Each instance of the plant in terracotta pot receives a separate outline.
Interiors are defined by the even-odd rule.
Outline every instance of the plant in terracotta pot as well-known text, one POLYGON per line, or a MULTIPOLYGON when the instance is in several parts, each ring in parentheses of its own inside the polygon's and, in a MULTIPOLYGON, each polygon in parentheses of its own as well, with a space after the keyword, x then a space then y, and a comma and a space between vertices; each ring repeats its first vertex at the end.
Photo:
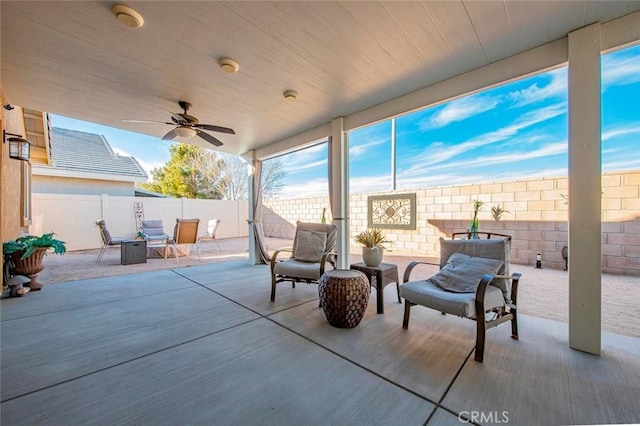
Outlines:
POLYGON ((54 233, 48 233, 40 236, 26 235, 10 241, 3 243, 3 254, 5 261, 12 275, 23 275, 28 277, 32 280, 27 285, 33 290, 41 290, 43 285, 37 281, 37 276, 44 268, 42 260, 49 250, 53 250, 53 254, 63 254, 67 251, 65 242, 54 238, 54 233))
POLYGON ((378 266, 382 261, 384 250, 383 244, 388 242, 380 229, 374 228, 364 230, 354 238, 354 241, 362 245, 362 254, 364 263, 368 266, 378 266))

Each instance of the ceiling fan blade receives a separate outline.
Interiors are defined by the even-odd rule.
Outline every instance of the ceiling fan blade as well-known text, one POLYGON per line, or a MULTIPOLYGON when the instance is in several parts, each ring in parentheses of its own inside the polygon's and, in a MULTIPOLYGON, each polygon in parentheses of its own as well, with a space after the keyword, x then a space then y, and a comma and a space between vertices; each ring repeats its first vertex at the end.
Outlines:
POLYGON ((123 122, 140 123, 156 123, 165 124, 174 125, 174 123, 165 122, 161 121, 143 120, 134 120, 124 119, 123 122))
POLYGON ((183 125, 187 125, 188 123, 183 117, 176 113, 172 113, 171 118, 172 119, 174 123, 171 124, 183 125))
POLYGON ((212 131, 229 134, 235 134, 235 132, 233 129, 224 127, 206 124, 194 124, 193 127, 195 127, 207 130, 212 131))
POLYGON ((205 132, 198 129, 194 129, 199 137, 200 137, 206 141, 216 146, 222 146, 223 144, 222 142, 213 136, 205 132))
POLYGON ((162 137, 162 140, 174 140, 178 135, 175 130, 176 129, 173 129, 170 131, 162 137))

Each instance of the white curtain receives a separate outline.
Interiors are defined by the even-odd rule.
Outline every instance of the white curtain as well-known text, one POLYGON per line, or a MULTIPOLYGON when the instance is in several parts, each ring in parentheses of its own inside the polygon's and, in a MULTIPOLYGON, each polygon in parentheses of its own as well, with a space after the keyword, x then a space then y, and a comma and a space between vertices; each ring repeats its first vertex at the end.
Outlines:
POLYGON ((254 170, 253 177, 253 184, 254 188, 253 195, 253 217, 250 222, 252 223, 254 232, 255 240, 260 256, 260 263, 269 263, 271 259, 266 247, 263 229, 261 221, 262 217, 262 161, 254 158, 253 163, 254 170))

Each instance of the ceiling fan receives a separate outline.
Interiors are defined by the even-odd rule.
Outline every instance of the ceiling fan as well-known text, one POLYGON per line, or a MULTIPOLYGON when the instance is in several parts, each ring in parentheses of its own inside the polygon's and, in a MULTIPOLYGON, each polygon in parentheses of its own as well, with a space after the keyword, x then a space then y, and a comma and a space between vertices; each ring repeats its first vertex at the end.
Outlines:
POLYGON ((200 124, 198 119, 194 116, 188 114, 188 111, 191 107, 191 103, 184 101, 177 102, 183 111, 182 113, 170 113, 172 122, 168 122, 145 120, 122 120, 126 122, 147 123, 159 123, 177 126, 162 137, 163 140, 173 140, 177 137, 190 138, 196 135, 208 142, 216 146, 223 146, 222 142, 213 136, 203 131, 205 130, 229 134, 235 134, 234 130, 230 128, 207 124, 200 124))

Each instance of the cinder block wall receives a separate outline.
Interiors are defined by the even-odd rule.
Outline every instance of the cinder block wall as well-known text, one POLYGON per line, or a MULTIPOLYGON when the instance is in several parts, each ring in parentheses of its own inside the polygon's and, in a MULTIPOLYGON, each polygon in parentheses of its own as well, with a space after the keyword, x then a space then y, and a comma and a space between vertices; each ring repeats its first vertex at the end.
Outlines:
MULTIPOLYGON (((439 237, 449 238, 451 233, 467 230, 473 214, 473 200, 482 200, 484 204, 479 215, 481 231, 490 231, 508 234, 513 237, 512 263, 535 265, 536 254, 542 254, 543 267, 561 269, 566 267, 561 255, 562 246, 567 245, 568 195, 568 179, 564 177, 460 186, 446 186, 399 192, 415 192, 417 200, 417 230, 385 230, 385 234, 392 243, 388 245, 388 250, 398 254, 420 257, 439 255, 439 237), (498 205, 508 212, 497 222, 491 217, 491 209, 498 205)), ((602 272, 621 274, 640 275, 640 171, 603 174, 602 222, 602 272)), ((327 208, 327 220, 331 221, 328 198, 273 200, 265 201, 264 224, 265 234, 272 237, 293 238, 296 221, 320 222, 323 208, 327 208)), ((350 201, 350 224, 352 237, 367 228, 367 196, 393 193, 386 193, 352 194, 350 201)))

